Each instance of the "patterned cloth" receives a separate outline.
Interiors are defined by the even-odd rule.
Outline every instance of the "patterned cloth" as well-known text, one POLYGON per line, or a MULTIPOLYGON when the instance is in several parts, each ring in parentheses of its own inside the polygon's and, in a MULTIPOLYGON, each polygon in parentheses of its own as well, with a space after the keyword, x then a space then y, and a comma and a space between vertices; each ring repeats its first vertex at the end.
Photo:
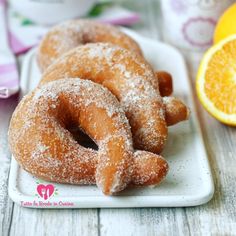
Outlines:
MULTIPOLYGON (((48 31, 48 27, 43 26, 36 24, 30 20, 20 15, 20 14, 9 8, 6 8, 5 0, 0 0, 0 7, 1 9, 0 14, 5 15, 7 19, 6 18, 7 25, 9 49, 7 45, 4 49, 4 54, 1 50, 1 45, 0 48, 0 98, 7 98, 19 91, 19 82, 17 69, 13 52, 15 55, 19 55, 28 51, 29 49, 38 44, 43 35, 48 31), (1 54, 5 56, 1 57, 1 54)), ((92 18, 100 21, 118 25, 131 25, 139 21, 139 15, 136 13, 110 3, 108 4, 99 4, 94 7, 90 13, 86 18, 92 18)), ((3 28, 2 30, 0 26, 0 35, 3 28)))

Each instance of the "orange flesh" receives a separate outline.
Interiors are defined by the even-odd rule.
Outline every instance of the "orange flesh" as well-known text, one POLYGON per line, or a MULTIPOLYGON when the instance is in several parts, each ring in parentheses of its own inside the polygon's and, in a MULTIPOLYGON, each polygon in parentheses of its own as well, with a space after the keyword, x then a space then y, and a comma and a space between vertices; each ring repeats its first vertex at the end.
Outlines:
POLYGON ((217 109, 227 114, 236 114, 236 39, 226 44, 218 51, 213 55, 208 65, 205 76, 205 81, 204 88, 206 95, 214 104, 217 109))

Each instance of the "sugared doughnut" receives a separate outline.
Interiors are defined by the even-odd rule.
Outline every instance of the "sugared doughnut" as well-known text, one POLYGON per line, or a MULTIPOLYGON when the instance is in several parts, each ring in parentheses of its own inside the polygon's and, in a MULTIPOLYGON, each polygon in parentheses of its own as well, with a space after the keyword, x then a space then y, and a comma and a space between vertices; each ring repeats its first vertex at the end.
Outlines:
POLYGON ((67 78, 74 78, 89 79, 106 87, 118 98, 127 116, 131 126, 135 148, 156 153, 160 153, 164 146, 167 136, 167 128, 165 118, 164 104, 160 95, 153 87, 149 81, 155 76, 153 71, 149 64, 140 56, 118 46, 105 43, 100 43, 96 44, 87 44, 73 49, 60 58, 48 68, 42 76, 41 85, 50 81, 67 78))
POLYGON ((39 46, 37 58, 40 69, 43 71, 59 57, 66 52, 76 47, 87 43, 106 42, 112 43, 133 51, 141 55, 142 53, 140 48, 136 42, 126 34, 122 32, 116 27, 106 24, 90 20, 78 20, 71 20, 58 25, 49 30, 41 42, 39 46))
POLYGON ((151 185, 159 183, 167 173, 168 167, 167 163, 164 159, 157 155, 143 151, 134 152, 132 142, 132 138, 129 124, 127 119, 116 98, 105 88, 100 85, 87 80, 73 79, 67 79, 48 83, 25 96, 17 107, 11 119, 9 131, 9 142, 13 155, 23 168, 35 176, 49 181, 53 181, 61 183, 80 184, 94 184, 96 179, 97 185, 101 188, 104 193, 109 195, 122 190, 129 184, 142 185, 151 185), (80 128, 95 141, 98 146, 98 151, 81 146, 73 137, 72 131, 75 127, 80 128))

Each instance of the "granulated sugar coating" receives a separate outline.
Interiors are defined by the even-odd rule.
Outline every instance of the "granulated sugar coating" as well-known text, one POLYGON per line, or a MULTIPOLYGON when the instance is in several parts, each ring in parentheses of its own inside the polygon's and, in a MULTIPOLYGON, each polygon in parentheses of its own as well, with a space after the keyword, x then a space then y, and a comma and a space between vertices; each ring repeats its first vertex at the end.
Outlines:
POLYGON ((114 26, 109 25, 90 20, 70 20, 54 27, 48 32, 42 41, 39 47, 38 52, 38 62, 41 69, 43 71, 59 57, 63 54, 76 47, 88 43, 105 42, 109 42, 118 45, 134 52, 141 55, 142 54, 141 50, 136 42, 127 35, 114 26))
POLYGON ((88 80, 82 80, 78 79, 68 79, 51 82, 35 90, 28 95, 24 97, 16 109, 10 122, 9 135, 9 141, 13 155, 23 168, 37 177, 47 180, 61 183, 80 184, 92 184, 97 183, 104 193, 109 194, 115 193, 122 190, 130 183, 137 185, 151 185, 159 183, 165 176, 168 170, 168 166, 165 160, 159 156, 151 153, 139 151, 134 153, 132 143, 132 139, 129 124, 124 113, 115 97, 105 88, 88 80), (97 151, 83 147, 74 140, 72 134, 65 128, 71 125, 79 127, 91 137, 97 143, 99 150, 97 151))
POLYGON ((135 148, 156 153, 160 153, 164 146, 167 136, 167 128, 165 118, 164 105, 158 89, 158 82, 152 69, 148 63, 140 56, 118 46, 106 43, 99 43, 95 44, 87 44, 76 48, 65 54, 51 65, 44 73, 40 85, 55 80, 69 78, 74 78, 89 79, 106 87, 118 98, 125 112, 131 126, 135 148))
POLYGON ((168 126, 173 125, 181 121, 189 119, 190 111, 182 101, 177 98, 173 97, 163 97, 163 102, 165 106, 166 115, 165 118, 168 125, 168 126))
POLYGON ((55 81, 47 85, 25 97, 15 112, 12 119, 10 130, 10 142, 14 156, 29 171, 41 177, 55 180, 60 182, 79 183, 94 183, 95 162, 90 160, 95 159, 93 150, 83 148, 75 141, 70 133, 64 128, 71 124, 75 124, 81 127, 97 144, 100 150, 104 150, 105 153, 98 161, 99 172, 101 177, 97 180, 103 191, 109 193, 110 189, 115 192, 122 190, 130 180, 129 176, 129 168, 133 151, 131 134, 128 122, 115 97, 105 88, 90 81, 76 79, 55 81), (109 145, 109 143, 114 144, 115 142, 116 147, 109 145), (90 167, 84 169, 84 165, 90 167), (116 142, 112 140, 116 138, 116 142))

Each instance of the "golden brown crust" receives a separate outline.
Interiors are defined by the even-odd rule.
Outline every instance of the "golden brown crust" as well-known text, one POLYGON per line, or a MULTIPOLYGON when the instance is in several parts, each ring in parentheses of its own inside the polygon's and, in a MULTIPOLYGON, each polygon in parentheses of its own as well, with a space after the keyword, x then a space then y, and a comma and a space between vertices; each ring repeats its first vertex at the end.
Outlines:
MULTIPOLYGON (((88 43, 105 42, 109 42, 111 43, 127 49, 139 55, 142 55, 141 49, 135 41, 116 27, 102 23, 90 20, 70 20, 54 27, 46 34, 41 43, 39 47, 37 57, 39 66, 41 69, 43 71, 59 57, 63 54, 74 48, 79 45, 83 45, 88 43)), ((156 77, 150 77, 149 81, 157 92, 159 95, 159 92, 161 96, 169 96, 173 91, 172 77, 168 72, 162 71, 156 72, 156 77)), ((170 115, 166 116, 174 118, 174 114, 171 114, 171 110, 168 109, 167 112, 170 112, 170 115)), ((137 142, 137 146, 140 146, 141 139, 137 142)), ((178 117, 174 120, 178 121, 178 117)))
POLYGON ((182 121, 187 120, 188 120, 190 114, 190 110, 189 109, 181 100, 174 97, 163 97, 163 99, 165 106, 165 118, 168 126, 174 125, 182 121))
POLYGON ((114 44, 132 51, 140 55, 142 55, 141 49, 135 41, 116 27, 107 24, 94 21, 90 20, 80 20, 72 20, 65 22, 50 29, 41 42, 39 46, 37 58, 40 69, 43 71, 59 57, 63 54, 72 49, 80 45, 83 45, 89 43, 106 42, 114 44))
POLYGON ((79 183, 84 181, 88 182, 93 181, 91 177, 95 167, 93 164, 88 168, 84 168, 86 162, 91 163, 91 158, 95 155, 93 150, 85 149, 76 142, 65 127, 74 124, 84 130, 99 146, 98 158, 99 175, 96 175, 96 181, 105 194, 109 194, 120 191, 126 187, 130 180, 129 173, 129 165, 131 162, 131 155, 133 151, 131 134, 127 119, 120 108, 118 102, 112 94, 106 89, 99 85, 89 81, 75 79, 71 80, 52 82, 40 89, 37 89, 23 100, 12 118, 9 135, 13 153, 16 158, 26 169, 32 173, 37 172, 39 176, 50 177, 47 173, 51 173, 52 180, 60 179, 60 182, 79 183), (43 166, 36 165, 35 161, 42 162, 43 166))
POLYGON ((169 168, 167 163, 162 157, 152 153, 144 151, 137 151, 133 154, 135 155, 134 163, 135 161, 132 180, 132 184, 140 186, 146 186, 151 185, 151 186, 155 185, 163 180, 167 173, 169 168))
POLYGON ((172 94, 173 90, 173 85, 172 78, 171 74, 165 71, 156 71, 158 72, 154 72, 156 73, 156 77, 158 81, 159 85, 159 90, 162 97, 166 96, 170 96, 172 94))
POLYGON ((156 77, 157 81, 158 79, 160 93, 163 98, 164 105, 165 109, 165 116, 166 122, 168 126, 171 126, 183 121, 187 120, 189 117, 190 111, 188 107, 179 99, 174 97, 168 97, 173 93, 173 88, 172 75, 165 71, 158 71, 154 73, 156 74, 156 77))
POLYGON ((13 115, 10 123, 9 134, 9 142, 13 155, 23 168, 37 177, 47 180, 61 183, 80 184, 94 184, 96 179, 97 184, 105 194, 112 194, 122 190, 131 182, 142 185, 157 184, 164 178, 168 170, 168 165, 160 156, 143 152, 135 154, 133 150, 131 134, 129 124, 116 98, 106 89, 101 86, 90 81, 77 79, 69 79, 51 82, 42 87, 35 90, 28 95, 20 102, 13 115), (83 130, 95 141, 99 148, 98 151, 85 148, 78 144, 68 130, 69 125, 80 127, 83 130), (158 164, 151 167, 151 159, 158 161, 158 164), (136 161, 136 155, 144 157, 142 161, 139 157, 136 161), (144 163, 144 169, 142 169, 141 161, 144 163))
POLYGON ((74 78, 89 79, 106 87, 118 98, 129 120, 131 126, 135 148, 156 153, 160 153, 164 146, 167 136, 167 128, 165 120, 164 105, 161 96, 155 91, 150 82, 155 75, 150 67, 143 58, 127 50, 114 45, 102 43, 96 44, 87 44, 73 49, 60 58, 46 70, 40 83, 41 85, 51 81, 69 77, 74 78))

